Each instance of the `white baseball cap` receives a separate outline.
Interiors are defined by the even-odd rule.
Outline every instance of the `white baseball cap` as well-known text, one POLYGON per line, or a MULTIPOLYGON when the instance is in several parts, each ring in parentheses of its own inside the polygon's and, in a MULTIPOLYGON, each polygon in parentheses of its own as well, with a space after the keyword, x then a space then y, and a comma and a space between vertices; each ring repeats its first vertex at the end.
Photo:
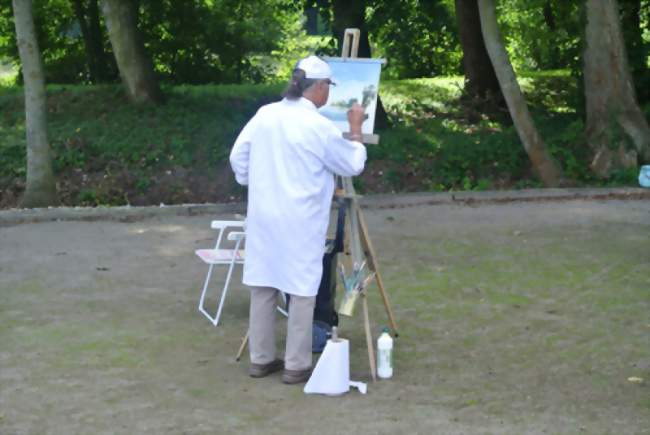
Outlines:
POLYGON ((297 65, 297 68, 305 71, 305 78, 310 79, 318 79, 322 80, 329 79, 333 83, 334 83, 330 66, 324 61, 315 55, 311 55, 299 61, 297 65))

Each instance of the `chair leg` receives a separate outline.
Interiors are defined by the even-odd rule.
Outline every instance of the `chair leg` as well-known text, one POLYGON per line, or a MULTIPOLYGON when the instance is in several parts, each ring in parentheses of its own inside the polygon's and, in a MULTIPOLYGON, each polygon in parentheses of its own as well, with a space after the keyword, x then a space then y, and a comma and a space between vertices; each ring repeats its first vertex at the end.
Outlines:
POLYGON ((213 269, 214 265, 211 264, 208 271, 200 298, 198 306, 199 311, 205 315, 210 321, 214 323, 214 320, 204 308, 204 303, 209 283, 213 269))
POLYGON ((235 264, 234 258, 230 264, 223 290, 218 308, 214 322, 213 321, 214 326, 218 326, 219 321, 222 310, 228 290, 232 274, 235 264))

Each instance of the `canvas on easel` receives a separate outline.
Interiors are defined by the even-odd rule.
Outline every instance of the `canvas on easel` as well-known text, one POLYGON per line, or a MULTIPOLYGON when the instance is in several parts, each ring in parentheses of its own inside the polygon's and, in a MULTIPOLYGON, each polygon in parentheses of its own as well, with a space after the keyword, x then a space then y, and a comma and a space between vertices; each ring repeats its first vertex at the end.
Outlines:
POLYGON ((378 143, 378 137, 373 134, 381 68, 386 61, 382 59, 362 59, 348 57, 344 58, 326 57, 322 59, 330 65, 336 86, 331 87, 327 104, 319 109, 320 113, 329 119, 344 133, 349 133, 349 124, 347 120, 347 112, 355 102, 364 107, 366 118, 362 125, 362 132, 365 143, 378 143))

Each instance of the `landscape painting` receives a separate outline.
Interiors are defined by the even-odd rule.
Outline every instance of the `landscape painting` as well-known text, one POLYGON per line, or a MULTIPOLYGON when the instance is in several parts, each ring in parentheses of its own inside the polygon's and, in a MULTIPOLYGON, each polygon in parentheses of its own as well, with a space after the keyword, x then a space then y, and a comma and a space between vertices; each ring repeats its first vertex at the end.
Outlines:
POLYGON ((347 112, 354 102, 359 103, 365 108, 366 118, 362 127, 362 134, 373 134, 381 67, 384 62, 383 59, 326 58, 323 59, 330 65, 336 86, 332 86, 327 104, 319 109, 322 114, 334 122, 341 131, 349 132, 349 125, 347 121, 347 112))

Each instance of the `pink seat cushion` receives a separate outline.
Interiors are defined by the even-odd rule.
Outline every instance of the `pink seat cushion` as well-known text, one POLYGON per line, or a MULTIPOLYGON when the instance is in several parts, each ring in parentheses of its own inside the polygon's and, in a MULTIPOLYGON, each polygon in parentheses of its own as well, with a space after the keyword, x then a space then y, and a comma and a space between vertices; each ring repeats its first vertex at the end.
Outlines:
POLYGON ((228 249, 200 249, 195 251, 197 256, 199 256, 205 263, 212 264, 230 262, 234 252, 235 254, 235 262, 242 262, 244 259, 244 250, 240 250, 236 251, 228 249))

